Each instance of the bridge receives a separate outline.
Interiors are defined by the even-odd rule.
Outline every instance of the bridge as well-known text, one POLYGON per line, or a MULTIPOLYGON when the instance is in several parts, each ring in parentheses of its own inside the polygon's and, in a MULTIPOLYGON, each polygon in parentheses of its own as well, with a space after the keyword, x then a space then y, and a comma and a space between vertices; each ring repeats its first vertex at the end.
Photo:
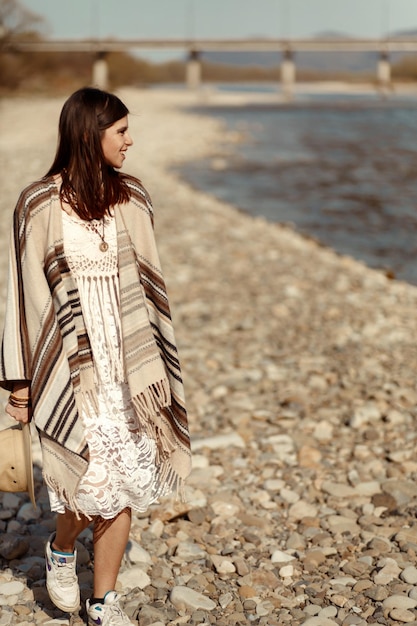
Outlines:
POLYGON ((239 39, 189 39, 174 38, 170 39, 91 39, 81 40, 67 39, 30 42, 18 41, 3 42, 2 48, 10 51, 29 52, 92 52, 96 58, 93 67, 93 84, 106 89, 108 81, 106 55, 111 52, 124 52, 132 50, 182 50, 188 54, 186 81, 190 88, 197 89, 201 83, 201 66, 200 57, 202 52, 211 51, 241 51, 276 52, 281 54, 281 81, 284 94, 291 99, 296 77, 295 52, 376 52, 379 56, 376 71, 377 83, 381 89, 389 89, 391 82, 391 70, 389 56, 391 52, 417 52, 417 39, 395 38, 369 39, 343 38, 321 38, 289 39, 261 38, 239 39))

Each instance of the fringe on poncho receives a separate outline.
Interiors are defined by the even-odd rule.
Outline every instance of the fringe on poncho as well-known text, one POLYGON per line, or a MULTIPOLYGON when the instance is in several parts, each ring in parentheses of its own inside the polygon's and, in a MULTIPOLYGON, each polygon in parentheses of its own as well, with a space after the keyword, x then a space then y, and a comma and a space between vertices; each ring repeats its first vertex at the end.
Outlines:
MULTIPOLYGON (((43 474, 46 482, 79 515, 74 497, 79 483, 88 466, 88 448, 80 415, 86 408, 86 397, 95 403, 94 367, 91 348, 85 327, 77 288, 66 261, 63 244, 62 219, 58 183, 51 177, 28 186, 21 194, 13 216, 5 321, 0 360, 0 386, 12 391, 14 381, 30 381, 34 421, 40 435, 43 457, 43 474)), ((157 475, 158 491, 179 490, 191 467, 190 443, 180 367, 165 285, 154 238, 152 206, 148 194, 137 179, 125 177, 131 193, 130 202, 114 207, 117 229, 122 341, 126 379, 128 383, 133 404, 145 431, 157 444, 157 475)))

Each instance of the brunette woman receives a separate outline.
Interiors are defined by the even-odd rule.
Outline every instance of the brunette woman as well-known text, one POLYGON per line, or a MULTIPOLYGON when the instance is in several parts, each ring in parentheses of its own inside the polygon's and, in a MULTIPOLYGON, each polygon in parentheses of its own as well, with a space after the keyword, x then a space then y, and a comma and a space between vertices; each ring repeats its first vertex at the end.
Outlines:
POLYGON ((105 626, 131 623, 121 609, 115 585, 130 530, 131 510, 143 512, 161 496, 180 488, 190 469, 190 449, 181 375, 164 282, 154 239, 152 204, 140 180, 119 172, 132 141, 128 125, 128 110, 117 96, 89 87, 75 92, 63 105, 59 123, 59 139, 55 160, 44 178, 26 188, 21 194, 14 213, 10 252, 9 283, 0 365, 0 384, 11 392, 6 411, 21 423, 32 419, 40 436, 44 476, 52 509, 56 514, 56 529, 46 545, 46 583, 51 600, 63 611, 74 612, 80 607, 80 594, 76 572, 76 537, 91 523, 94 528, 94 591, 86 606, 90 623, 105 626))

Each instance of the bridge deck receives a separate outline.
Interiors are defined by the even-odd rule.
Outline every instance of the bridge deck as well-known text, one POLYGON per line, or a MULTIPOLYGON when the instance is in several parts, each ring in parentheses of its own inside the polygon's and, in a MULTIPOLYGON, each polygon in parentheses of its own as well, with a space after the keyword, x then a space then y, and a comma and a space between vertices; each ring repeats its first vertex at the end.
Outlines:
POLYGON ((59 40, 47 40, 39 42, 3 42, 3 46, 9 49, 32 52, 36 51, 49 52, 67 51, 82 52, 102 52, 125 51, 131 49, 175 49, 203 51, 276 51, 281 52, 286 50, 299 51, 338 51, 351 52, 356 51, 417 52, 417 39, 314 39, 197 39, 193 40, 185 39, 140 39, 118 40, 114 39, 86 40, 63 39, 59 40))

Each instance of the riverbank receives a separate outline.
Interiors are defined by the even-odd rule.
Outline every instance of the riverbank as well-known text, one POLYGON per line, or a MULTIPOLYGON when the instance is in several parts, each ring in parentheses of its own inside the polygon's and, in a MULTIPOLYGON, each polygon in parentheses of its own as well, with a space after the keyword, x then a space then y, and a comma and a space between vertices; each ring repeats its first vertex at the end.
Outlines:
MULTIPOLYGON (((167 280, 186 387, 194 452, 194 469, 187 488, 188 505, 176 506, 169 500, 132 521, 132 542, 119 580, 127 594, 126 609, 144 625, 198 623, 315 626, 417 623, 417 528, 415 524, 417 464, 415 460, 417 290, 322 247, 283 227, 250 217, 204 193, 196 192, 176 177, 171 167, 201 157, 242 138, 226 134, 218 121, 185 110, 193 102, 191 94, 126 90, 121 93, 131 111, 130 126, 136 144, 129 152, 125 170, 141 176, 153 197, 160 253, 167 280)), ((39 511, 34 513, 22 496, 3 496, 0 518, 2 570, 0 574, 1 624, 68 623, 67 617, 52 608, 44 590, 42 548, 52 523, 37 469, 39 511), (14 542, 20 549, 6 551, 14 542)), ((46 170, 54 153, 56 126, 61 100, 5 100, 0 103, 1 227, 0 289, 4 294, 6 230, 19 189, 46 170)), ((91 536, 87 531, 80 542, 80 580, 84 599, 90 593, 91 573, 86 548, 91 548, 91 536)))

